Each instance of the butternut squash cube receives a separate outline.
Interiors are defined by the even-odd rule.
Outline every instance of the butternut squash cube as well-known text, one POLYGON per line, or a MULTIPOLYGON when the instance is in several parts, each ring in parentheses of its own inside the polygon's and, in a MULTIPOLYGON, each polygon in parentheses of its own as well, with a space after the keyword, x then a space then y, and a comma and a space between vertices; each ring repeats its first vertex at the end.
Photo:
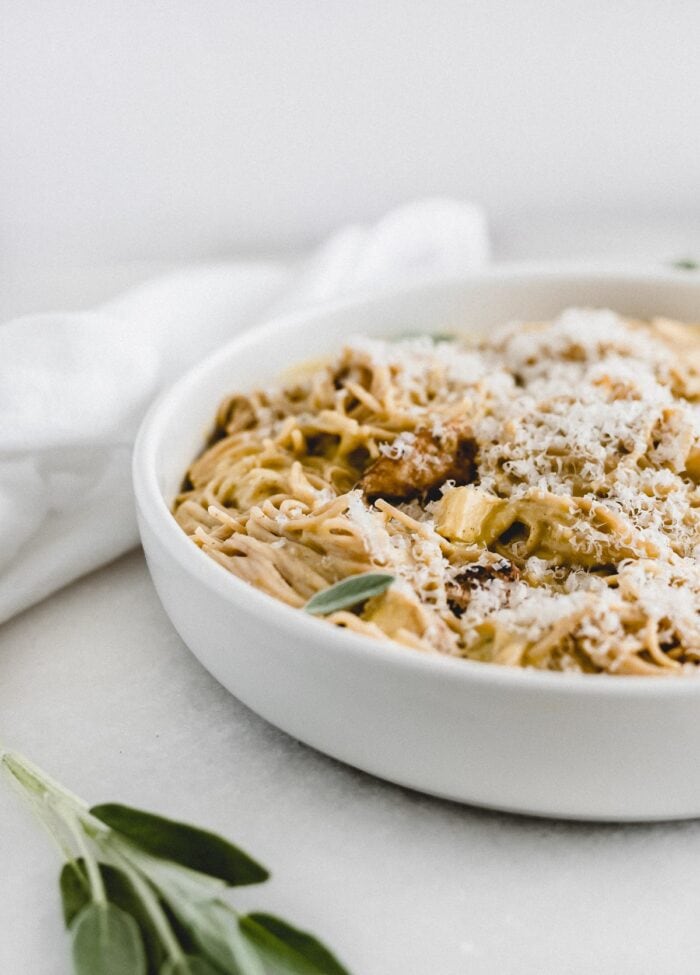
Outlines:
POLYGON ((436 530, 442 536, 452 541, 488 544, 491 539, 486 524, 490 518, 503 510, 506 502, 473 485, 454 487, 443 496, 438 505, 436 530))

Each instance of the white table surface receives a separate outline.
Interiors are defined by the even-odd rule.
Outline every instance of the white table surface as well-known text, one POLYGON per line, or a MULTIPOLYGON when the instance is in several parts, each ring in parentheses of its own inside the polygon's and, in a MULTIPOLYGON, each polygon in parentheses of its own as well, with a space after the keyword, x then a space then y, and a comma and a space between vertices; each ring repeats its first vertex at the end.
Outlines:
MULTIPOLYGON (((21 750, 90 801, 120 800, 206 825, 228 835, 272 869, 271 883, 239 892, 234 902, 275 912, 325 938, 356 975, 697 975, 700 967, 700 823, 612 826, 549 822, 491 813, 428 798, 383 783, 324 757, 269 726, 221 688, 190 655, 162 612, 140 552, 135 552, 61 592, 0 628, 0 735, 7 746, 21 750)), ((0 974, 5 975, 69 975, 68 946, 62 930, 56 881, 60 864, 50 843, 8 788, 0 787, 0 974)), ((536 235, 512 231, 497 237, 498 253, 507 257, 600 255, 602 237, 610 257, 674 257, 700 253, 700 226, 686 223, 676 233, 671 225, 603 232, 599 226, 574 234, 566 221, 542 225, 536 235)), ((2 313, 85 304, 149 273, 147 267, 63 272, 48 269, 5 283, 2 313)))

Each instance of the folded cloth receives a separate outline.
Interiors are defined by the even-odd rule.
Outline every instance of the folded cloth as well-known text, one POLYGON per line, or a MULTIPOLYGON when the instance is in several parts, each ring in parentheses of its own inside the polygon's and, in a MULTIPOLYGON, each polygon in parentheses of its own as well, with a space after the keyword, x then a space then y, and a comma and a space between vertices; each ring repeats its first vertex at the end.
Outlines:
POLYGON ((340 231, 303 262, 242 262, 185 268, 149 282, 87 313, 28 315, 0 326, 0 622, 134 546, 138 541, 130 479, 130 454, 138 424, 154 395, 187 367, 240 331, 274 315, 354 292, 370 292, 388 285, 443 274, 458 274, 482 265, 489 255, 485 218, 478 208, 465 202, 431 199, 414 202, 391 212, 371 228, 355 226, 340 231))

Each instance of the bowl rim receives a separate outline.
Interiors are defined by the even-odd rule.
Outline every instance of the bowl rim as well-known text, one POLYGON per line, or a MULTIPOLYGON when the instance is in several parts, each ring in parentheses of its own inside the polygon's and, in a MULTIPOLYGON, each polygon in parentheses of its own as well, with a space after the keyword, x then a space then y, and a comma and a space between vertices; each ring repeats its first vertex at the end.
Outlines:
POLYGON ((232 574, 196 547, 178 526, 159 487, 157 460, 164 424, 187 392, 241 349, 263 345, 266 339, 283 329, 309 327, 338 312, 366 308, 395 299, 484 280, 495 281, 522 278, 539 281, 598 279, 630 284, 645 282, 696 285, 700 296, 700 275, 693 281, 687 270, 590 262, 522 262, 500 264, 460 275, 435 276, 406 284, 374 290, 371 294, 355 293, 312 305, 305 309, 274 315, 243 331, 199 361, 160 392, 143 419, 135 441, 132 464, 133 486, 139 512, 172 558, 200 583, 233 606, 258 616, 262 623, 323 647, 324 655, 352 656, 371 665, 384 665, 459 683, 496 685, 515 691, 538 691, 613 697, 670 697, 700 694, 700 672, 697 677, 643 676, 542 671, 528 668, 516 668, 441 654, 416 651, 390 640, 384 641, 328 625, 325 621, 287 605, 232 574))

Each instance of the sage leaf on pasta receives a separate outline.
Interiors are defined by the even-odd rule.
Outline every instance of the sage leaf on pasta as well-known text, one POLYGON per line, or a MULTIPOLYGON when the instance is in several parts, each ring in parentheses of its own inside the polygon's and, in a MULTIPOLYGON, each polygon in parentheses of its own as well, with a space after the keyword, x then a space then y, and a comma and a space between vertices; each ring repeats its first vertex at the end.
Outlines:
POLYGON ((123 805, 113 803, 95 806, 90 810, 91 814, 151 855, 168 860, 203 874, 221 879, 229 886, 243 886, 262 882, 269 878, 268 871, 233 844, 215 834, 184 823, 179 822, 123 805))
POLYGON ((350 608, 366 600, 387 590, 395 578, 393 574, 384 572, 369 572, 346 578, 315 594, 304 606, 305 611, 313 615, 326 615, 342 609, 350 608))
POLYGON ((404 331, 395 336, 392 341, 403 341, 430 338, 434 343, 455 342, 457 338, 456 334, 447 332, 404 331))
POLYGON ((329 950, 313 936, 308 933, 295 928, 275 916, 263 913, 252 913, 240 918, 240 926, 248 938, 254 943, 263 959, 270 967, 273 972, 288 972, 297 975, 350 975, 347 971, 329 950))
POLYGON ((129 914, 112 904, 106 903, 91 903, 82 910, 76 918, 73 927, 73 962, 76 975, 146 975, 147 969, 146 955, 138 926, 129 914))

